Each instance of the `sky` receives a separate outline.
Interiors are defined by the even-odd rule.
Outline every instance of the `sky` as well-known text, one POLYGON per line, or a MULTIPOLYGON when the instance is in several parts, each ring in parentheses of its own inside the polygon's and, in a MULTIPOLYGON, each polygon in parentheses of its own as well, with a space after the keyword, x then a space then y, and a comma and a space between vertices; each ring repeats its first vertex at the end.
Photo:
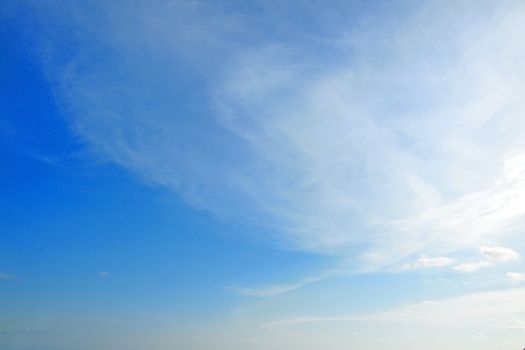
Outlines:
POLYGON ((525 348, 525 121, 525 3, 520 0, 389 0, 357 1, 197 0, 109 1, 9 0, 0 2, 0 316, 0 348, 7 350, 228 350, 399 349, 500 350, 525 348))

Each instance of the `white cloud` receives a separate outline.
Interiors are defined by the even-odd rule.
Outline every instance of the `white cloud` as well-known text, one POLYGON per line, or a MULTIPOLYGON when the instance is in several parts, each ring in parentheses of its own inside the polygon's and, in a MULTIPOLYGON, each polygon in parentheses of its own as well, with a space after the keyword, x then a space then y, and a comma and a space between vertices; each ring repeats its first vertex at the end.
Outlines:
POLYGON ((491 263, 486 261, 478 261, 476 262, 467 262, 459 264, 453 267, 454 270, 468 273, 477 271, 477 270, 491 266, 491 263))
POLYGON ((103 278, 107 278, 111 276, 111 273, 107 271, 101 271, 100 273, 99 271, 99 276, 103 278))
POLYGON ((512 272, 508 272, 506 275, 510 283, 516 283, 525 282, 525 274, 521 273, 512 272))
MULTIPOLYGON (((426 252, 436 257, 489 240, 498 244, 500 235, 510 233, 522 224, 525 211, 525 175, 524 62, 525 6, 519 2, 504 2, 491 6, 470 2, 426 2, 404 16, 382 20, 363 29, 343 26, 338 30, 316 33, 324 40, 296 41, 286 35, 253 41, 248 40, 273 29, 273 16, 252 22, 250 16, 236 16, 218 5, 178 2, 167 5, 161 1, 145 10, 111 2, 96 3, 104 15, 87 18, 70 3, 66 17, 58 8, 49 21, 54 31, 67 18, 66 28, 76 29, 54 34, 78 45, 79 55, 53 60, 52 52, 47 52, 49 76, 56 77, 56 96, 76 133, 97 153, 139 175, 144 181, 171 189, 194 206, 231 220, 248 221, 270 226, 273 235, 268 238, 285 248, 332 255, 358 257, 364 270, 377 269, 426 252)), ((284 287, 274 286, 266 291, 274 294, 284 287)))
POLYGON ((467 273, 474 272, 480 269, 488 267, 495 263, 503 263, 515 260, 519 258, 519 254, 513 250, 509 248, 489 246, 483 246, 479 248, 480 254, 487 260, 483 260, 474 262, 465 262, 457 265, 453 267, 454 270, 467 273))
POLYGON ((455 263, 455 260, 447 257, 430 257, 422 256, 412 263, 405 265, 405 269, 422 269, 427 268, 444 267, 452 265, 455 263))
POLYGON ((513 250, 509 248, 499 247, 492 247, 484 246, 480 248, 480 253, 486 258, 491 261, 500 263, 507 262, 518 259, 519 258, 519 254, 513 250))

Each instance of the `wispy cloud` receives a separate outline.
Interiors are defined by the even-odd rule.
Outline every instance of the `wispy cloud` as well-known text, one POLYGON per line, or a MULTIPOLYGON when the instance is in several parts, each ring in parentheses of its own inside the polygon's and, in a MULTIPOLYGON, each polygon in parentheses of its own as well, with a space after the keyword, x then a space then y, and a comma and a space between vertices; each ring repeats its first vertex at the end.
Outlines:
MULTIPOLYGON (((347 26, 342 18, 338 30, 326 30, 298 41, 286 31, 261 39, 261 33, 274 33, 271 3, 253 21, 250 14, 236 15, 222 6, 203 2, 158 2, 147 9, 114 2, 95 2, 97 10, 106 16, 86 17, 73 2, 64 9, 45 9, 55 36, 77 45, 78 54, 59 58, 46 51, 48 74, 55 78, 56 96, 74 129, 93 151, 139 175, 144 181, 171 189, 192 205, 230 220, 248 221, 271 227, 269 239, 282 247, 355 258, 363 264, 363 270, 374 270, 425 253, 438 257, 488 241, 499 243, 499 237, 522 225, 525 214, 525 110, 522 104, 525 50, 521 38, 525 33, 525 7, 520 2, 504 2, 491 6, 469 2, 423 2, 403 16, 379 20, 364 27, 347 26)), ((295 285, 267 287, 262 295, 293 289, 295 285)), ((322 15, 327 9, 310 9, 321 22, 334 17, 322 15)), ((287 28, 300 32, 301 22, 287 21, 287 28)), ((334 28, 326 21, 319 28, 334 28)))
POLYGON ((452 259, 447 257, 430 257, 422 256, 413 262, 404 266, 405 269, 420 269, 440 267, 444 267, 453 265, 456 261, 452 259))
POLYGON ((477 271, 483 268, 485 268, 491 266, 491 263, 486 261, 477 261, 475 262, 467 262, 459 264, 453 267, 453 269, 457 271, 469 273, 477 271))
POLYGON ((310 284, 318 282, 342 274, 342 271, 327 271, 316 276, 310 277, 305 278, 297 282, 288 284, 273 285, 269 285, 260 287, 228 287, 228 289, 240 295, 246 296, 259 297, 270 297, 275 296, 295 290, 310 284))

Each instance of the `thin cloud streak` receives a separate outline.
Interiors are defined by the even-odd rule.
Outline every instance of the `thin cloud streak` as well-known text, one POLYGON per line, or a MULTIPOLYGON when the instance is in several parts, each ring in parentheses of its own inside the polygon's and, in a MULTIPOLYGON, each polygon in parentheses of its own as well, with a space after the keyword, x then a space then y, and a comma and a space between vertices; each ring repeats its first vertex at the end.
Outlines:
POLYGON ((469 273, 477 271, 481 269, 486 268, 491 266, 491 263, 486 261, 478 261, 476 262, 467 262, 459 264, 453 267, 454 270, 462 272, 469 273))
POLYGON ((259 287, 227 287, 227 289, 232 291, 237 294, 244 296, 257 297, 271 297, 276 296, 296 290, 305 286, 331 278, 345 274, 341 271, 327 271, 317 276, 309 277, 303 279, 298 282, 294 283, 277 285, 270 285, 259 287))
POLYGON ((446 267, 454 264, 456 260, 446 257, 430 257, 422 256, 412 263, 404 266, 404 268, 409 270, 412 269, 422 269, 429 268, 446 267))

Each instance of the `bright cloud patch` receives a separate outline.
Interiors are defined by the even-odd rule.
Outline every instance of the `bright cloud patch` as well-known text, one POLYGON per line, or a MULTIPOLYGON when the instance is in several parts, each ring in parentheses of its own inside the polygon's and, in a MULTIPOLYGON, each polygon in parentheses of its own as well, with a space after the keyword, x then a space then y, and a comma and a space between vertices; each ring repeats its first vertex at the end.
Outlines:
POLYGON ((480 247, 480 253, 486 258, 491 261, 500 263, 507 262, 518 259, 519 258, 519 254, 513 250, 509 248, 497 247, 485 247, 480 247))
POLYGON ((486 261, 479 261, 477 262, 470 262, 462 263, 453 267, 454 270, 462 272, 466 272, 468 273, 477 271, 477 270, 491 266, 491 263, 486 261))
POLYGON ((404 265, 405 269, 422 269, 427 268, 444 267, 452 265, 456 262, 453 259, 445 257, 426 257, 424 256, 417 259, 417 260, 410 264, 404 265))

